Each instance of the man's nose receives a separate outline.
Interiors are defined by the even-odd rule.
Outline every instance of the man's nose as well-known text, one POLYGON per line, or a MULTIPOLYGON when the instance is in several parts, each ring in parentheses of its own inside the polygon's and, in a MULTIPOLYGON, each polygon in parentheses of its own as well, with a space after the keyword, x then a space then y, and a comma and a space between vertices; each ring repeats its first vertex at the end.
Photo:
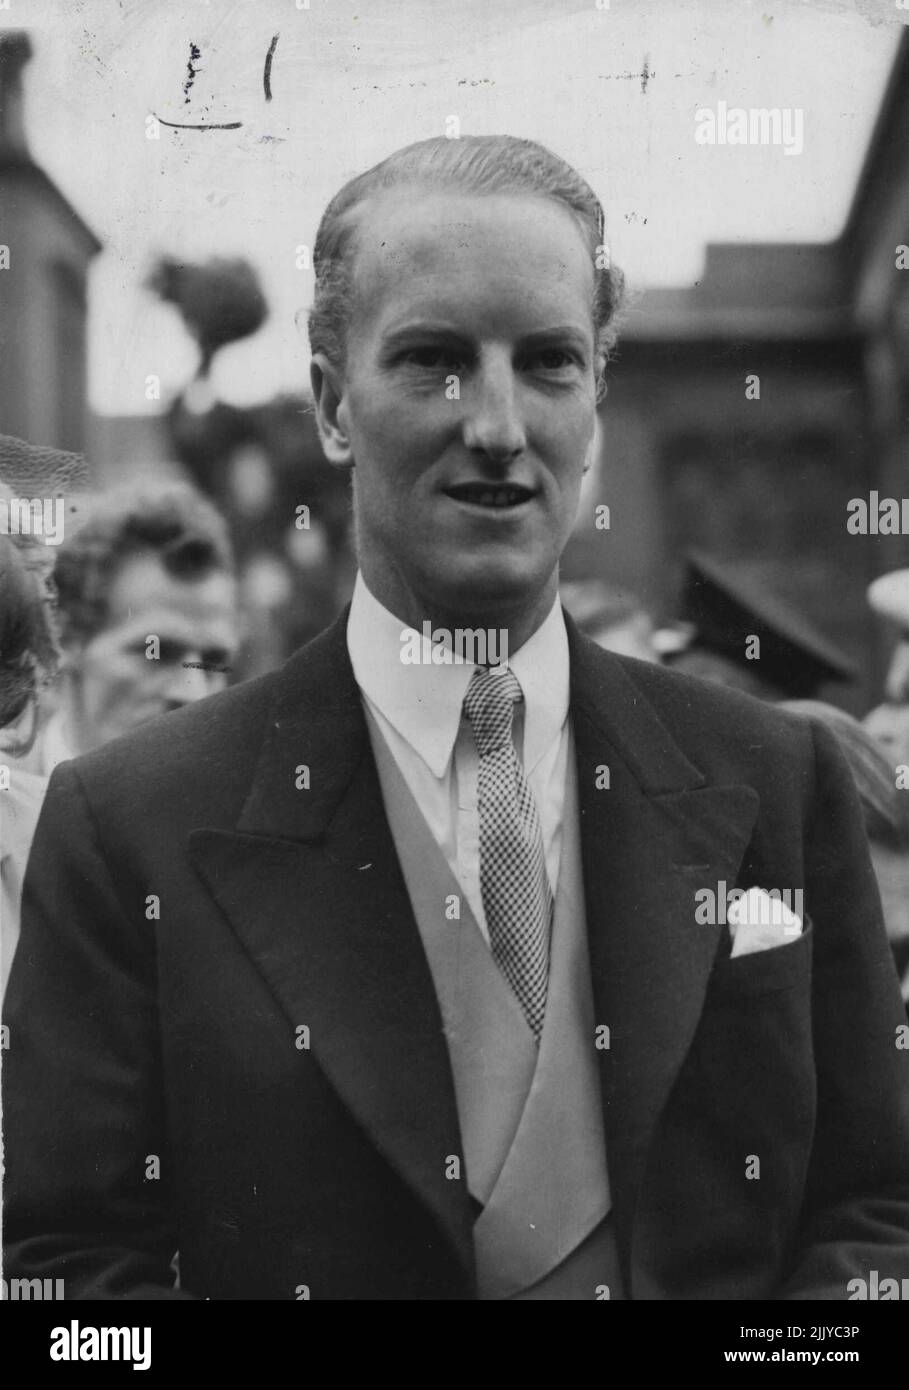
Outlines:
POLYGON ((891 703, 909 703, 909 636, 899 642, 893 654, 888 671, 885 684, 886 696, 891 703))
POLYGON ((483 453, 497 462, 507 462, 521 453, 526 446, 526 436, 516 397, 514 371, 509 354, 503 353, 485 355, 462 391, 464 443, 469 449, 483 453))
POLYGON ((201 654, 191 653, 185 656, 181 664, 172 671, 165 694, 168 704, 171 708, 177 708, 200 700, 218 688, 222 678, 221 673, 205 668, 201 654))

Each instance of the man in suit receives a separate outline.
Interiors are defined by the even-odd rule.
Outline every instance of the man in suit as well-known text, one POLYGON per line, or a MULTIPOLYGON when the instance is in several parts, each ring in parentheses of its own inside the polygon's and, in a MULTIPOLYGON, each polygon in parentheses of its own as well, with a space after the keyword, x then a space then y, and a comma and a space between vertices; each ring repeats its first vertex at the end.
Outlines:
POLYGON ((173 715, 56 772, 36 838, 6 1018, 7 1276, 65 1277, 68 1296, 269 1299, 639 1299, 847 1297, 850 1280, 909 1275, 909 1067, 901 1006, 854 792, 830 735, 738 695, 598 650, 564 618, 557 599, 558 558, 572 526, 614 324, 619 278, 601 265, 603 213, 588 186, 562 161, 531 142, 480 136, 413 145, 344 188, 328 207, 317 238, 312 382, 327 459, 352 471, 360 573, 349 612, 280 670, 173 715), (773 888, 804 907, 763 925, 750 909, 773 888))

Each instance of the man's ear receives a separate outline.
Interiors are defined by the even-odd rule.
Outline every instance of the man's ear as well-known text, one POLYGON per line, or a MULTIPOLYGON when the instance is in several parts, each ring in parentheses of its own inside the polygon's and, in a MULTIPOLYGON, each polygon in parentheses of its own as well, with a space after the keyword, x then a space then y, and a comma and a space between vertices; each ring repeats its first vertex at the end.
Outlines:
POLYGON ((338 467, 351 467, 354 463, 347 429, 344 374, 322 353, 316 353, 311 362, 310 375, 317 427, 323 450, 329 463, 338 467))

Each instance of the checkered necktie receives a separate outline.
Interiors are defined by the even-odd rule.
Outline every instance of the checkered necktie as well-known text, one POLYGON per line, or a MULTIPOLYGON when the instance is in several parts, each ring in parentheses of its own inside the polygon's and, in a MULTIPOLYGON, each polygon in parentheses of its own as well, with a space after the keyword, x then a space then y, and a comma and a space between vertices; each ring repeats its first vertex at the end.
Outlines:
POLYGON ((512 740, 514 705, 524 699, 519 682, 509 667, 477 667, 464 700, 464 710, 473 730, 479 755, 478 787, 481 892, 493 956, 517 997, 538 1043, 542 1032, 548 984, 550 935, 553 904, 545 863, 541 824, 535 801, 512 740))

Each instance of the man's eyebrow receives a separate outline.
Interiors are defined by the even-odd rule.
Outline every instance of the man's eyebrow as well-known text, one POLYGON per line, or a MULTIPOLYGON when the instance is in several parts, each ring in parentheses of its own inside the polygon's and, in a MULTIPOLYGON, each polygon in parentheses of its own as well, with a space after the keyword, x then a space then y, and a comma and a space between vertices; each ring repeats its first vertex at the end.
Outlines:
POLYGON ((464 330, 444 321, 416 320, 393 327, 382 335, 385 345, 393 346, 399 342, 425 336, 466 341, 470 335, 464 330))
POLYGON ((570 341, 581 347, 588 347, 592 336, 575 325, 556 325, 550 328, 538 330, 523 336, 520 340, 522 347, 532 347, 558 340, 562 342, 570 341))
MULTIPOLYGON (((471 335, 469 331, 444 321, 418 320, 394 327, 383 334, 383 344, 387 347, 393 347, 402 342, 409 342, 421 336, 467 342, 471 341, 471 335)), ((530 348, 555 341, 575 343, 579 347, 589 347, 590 335, 576 325, 560 324, 521 335, 518 342, 521 347, 530 348)))

